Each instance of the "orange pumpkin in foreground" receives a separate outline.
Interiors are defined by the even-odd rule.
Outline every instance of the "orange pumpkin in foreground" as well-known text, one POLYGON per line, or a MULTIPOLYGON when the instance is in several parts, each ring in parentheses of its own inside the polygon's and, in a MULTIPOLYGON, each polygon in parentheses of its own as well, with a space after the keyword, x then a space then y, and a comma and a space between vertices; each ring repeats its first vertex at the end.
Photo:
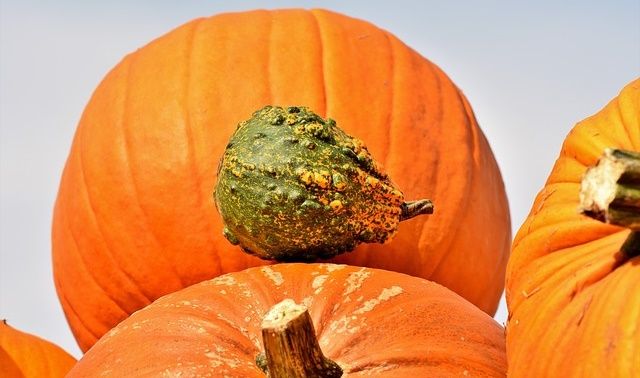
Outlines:
POLYGON ((77 361, 74 358, 58 346, 51 343, 38 337, 18 330, 8 325, 6 321, 0 321, 0 377, 7 378, 18 378, 22 377, 33 378, 50 377, 48 378, 64 377, 77 361))
POLYGON ((307 306, 324 354, 343 368, 344 376, 409 377, 472 376, 491 377, 505 376, 504 336, 502 327, 486 314, 458 295, 435 283, 398 273, 374 269, 331 264, 280 264, 266 267, 256 267, 203 282, 163 297, 147 307, 137 312, 110 331, 87 352, 71 372, 69 377, 82 377, 100 374, 108 376, 202 376, 265 377, 254 361, 261 350, 261 321, 270 307, 287 298, 307 306))
POLYGON ((222 235, 223 226, 212 199, 218 161, 237 124, 265 105, 305 105, 323 117, 333 118, 350 134, 362 140, 408 199, 432 198, 437 214, 405 222, 392 242, 384 245, 365 245, 332 261, 397 271, 433 280, 452 289, 491 315, 495 312, 504 283, 504 271, 510 243, 510 222, 504 186, 492 153, 463 94, 440 69, 388 33, 364 21, 322 10, 280 10, 223 14, 187 23, 124 58, 100 83, 81 117, 60 184, 54 212, 52 239, 55 283, 63 309, 82 350, 87 350, 97 339, 130 314, 163 295, 215 276, 266 263, 231 245, 222 235))
POLYGON ((620 253, 621 247, 630 233, 628 229, 599 222, 578 213, 581 180, 587 168, 594 165, 605 149, 610 147, 640 152, 640 79, 625 87, 619 95, 597 114, 577 124, 566 138, 558 159, 544 187, 535 200, 531 212, 517 234, 508 266, 506 291, 510 317, 507 327, 507 350, 510 377, 636 377, 640 369, 640 294, 640 255, 620 253))

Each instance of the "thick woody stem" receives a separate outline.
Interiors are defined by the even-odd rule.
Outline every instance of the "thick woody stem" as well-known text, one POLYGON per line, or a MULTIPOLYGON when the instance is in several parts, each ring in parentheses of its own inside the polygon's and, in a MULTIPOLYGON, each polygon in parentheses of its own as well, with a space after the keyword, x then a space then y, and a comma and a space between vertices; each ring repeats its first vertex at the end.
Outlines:
POLYGON ((256 364, 271 378, 310 377, 334 378, 341 377, 343 372, 339 365, 325 357, 320 348, 310 316, 305 306, 297 304, 292 299, 286 299, 271 308, 263 318, 262 327, 263 346, 265 351, 256 357, 256 364))
POLYGON ((589 168, 583 177, 580 195, 580 209, 582 213, 603 222, 628 228, 632 231, 623 246, 621 251, 630 256, 640 255, 640 152, 612 149, 606 149, 596 166, 589 168))
POLYGON ((433 214, 434 208, 432 201, 428 199, 421 199, 423 200, 408 201, 403 203, 401 209, 400 221, 407 220, 419 215, 428 214, 433 214))

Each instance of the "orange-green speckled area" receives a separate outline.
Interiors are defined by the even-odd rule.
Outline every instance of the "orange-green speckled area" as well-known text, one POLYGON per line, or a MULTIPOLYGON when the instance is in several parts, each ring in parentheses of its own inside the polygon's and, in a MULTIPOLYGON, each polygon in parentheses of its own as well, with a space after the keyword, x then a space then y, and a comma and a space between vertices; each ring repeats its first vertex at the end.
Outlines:
POLYGON ((389 179, 361 141, 348 135, 332 119, 325 120, 304 107, 285 108, 268 106, 252 114, 251 118, 240 123, 230 140, 220 162, 217 182, 214 195, 217 207, 224 221, 224 234, 231 243, 238 244, 247 252, 265 259, 284 261, 307 261, 329 257, 352 250, 361 242, 385 243, 395 235, 402 214, 404 203, 403 194, 389 179))

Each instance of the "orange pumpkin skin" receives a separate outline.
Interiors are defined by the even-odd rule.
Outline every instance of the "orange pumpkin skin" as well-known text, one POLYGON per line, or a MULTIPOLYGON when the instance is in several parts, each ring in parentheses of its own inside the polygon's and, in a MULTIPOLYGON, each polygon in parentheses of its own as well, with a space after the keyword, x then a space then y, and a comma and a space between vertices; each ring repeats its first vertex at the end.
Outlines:
POLYGON ((77 361, 69 354, 58 346, 38 337, 18 330, 8 325, 5 320, 0 323, 0 377, 7 378, 14 378, 22 377, 31 378, 48 377, 52 378, 59 377, 64 377, 77 361))
POLYGON ((237 123, 266 104, 307 106, 323 117, 331 117, 349 133, 365 141, 374 157, 380 162, 408 199, 431 198, 436 205, 436 215, 406 222, 390 244, 363 246, 332 261, 397 271, 439 282, 466 298, 489 314, 494 314, 504 283, 504 271, 510 243, 510 220, 502 178, 491 151, 464 96, 440 69, 388 33, 365 22, 322 10, 282 10, 224 14, 189 22, 124 58, 100 83, 81 117, 61 181, 54 212, 52 240, 55 283, 64 311, 80 347, 86 351, 99 337, 130 314, 159 297, 205 279, 265 263, 242 252, 222 237, 222 223, 212 199, 218 161, 237 123))
POLYGON ((191 376, 265 377, 255 364, 255 357, 261 350, 261 320, 270 307, 288 297, 307 306, 323 353, 343 368, 345 376, 408 377, 476 376, 489 377, 506 376, 503 328, 486 314, 458 295, 438 284, 395 272, 333 264, 279 264, 265 267, 256 267, 218 277, 165 296, 134 314, 110 331, 89 350, 70 373, 69 377, 93 376, 98 372, 116 377, 134 373, 139 376, 182 375, 191 376))
POLYGON ((537 197, 530 213, 515 238, 507 272, 506 291, 510 317, 507 327, 507 349, 510 377, 630 377, 640 371, 640 329, 637 324, 640 317, 640 256, 629 258, 618 252, 630 230, 601 223, 578 213, 580 182, 587 167, 595 164, 606 147, 616 147, 640 152, 640 79, 625 87, 619 95, 597 114, 577 124, 565 139, 560 155, 544 187, 537 197))

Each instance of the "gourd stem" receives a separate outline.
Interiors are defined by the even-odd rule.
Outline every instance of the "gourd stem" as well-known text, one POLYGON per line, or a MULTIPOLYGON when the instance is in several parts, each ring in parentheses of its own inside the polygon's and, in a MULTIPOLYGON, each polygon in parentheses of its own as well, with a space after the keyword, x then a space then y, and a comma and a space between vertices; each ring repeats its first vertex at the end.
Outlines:
POLYGON ((616 149, 607 149, 596 165, 588 169, 583 177, 580 194, 580 209, 582 213, 603 222, 628 228, 632 231, 620 250, 628 256, 636 256, 640 254, 640 153, 636 152, 616 149))
POLYGON ((305 306, 297 304, 292 299, 286 299, 271 308, 263 318, 262 327, 262 333, 264 352, 256 356, 256 364, 271 378, 308 377, 336 378, 342 376, 343 372, 338 364, 324 356, 320 348, 310 316, 305 306))
POLYGON ((433 214, 434 208, 432 201, 428 199, 423 199, 421 200, 409 201, 402 203, 401 210, 400 221, 407 220, 419 215, 428 214, 433 214))
POLYGON ((627 238, 623 245, 622 244, 621 250, 624 254, 630 258, 640 256, 640 231, 632 231, 627 238))

